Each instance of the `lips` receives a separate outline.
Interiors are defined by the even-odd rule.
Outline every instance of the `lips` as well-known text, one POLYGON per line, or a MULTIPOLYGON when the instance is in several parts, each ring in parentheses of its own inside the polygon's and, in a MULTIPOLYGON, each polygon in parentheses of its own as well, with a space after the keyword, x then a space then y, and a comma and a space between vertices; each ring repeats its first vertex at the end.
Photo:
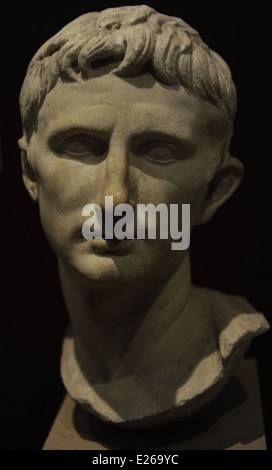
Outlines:
POLYGON ((126 255, 130 250, 131 242, 134 240, 123 239, 125 240, 120 240, 115 237, 112 239, 107 239, 103 237, 102 239, 93 239, 89 240, 89 242, 91 246, 92 251, 95 253, 111 255, 122 256, 126 255))
POLYGON ((117 246, 121 241, 122 243, 122 240, 120 240, 114 236, 113 238, 107 239, 105 234, 102 234, 102 240, 106 240, 105 241, 109 246, 113 247, 117 246))

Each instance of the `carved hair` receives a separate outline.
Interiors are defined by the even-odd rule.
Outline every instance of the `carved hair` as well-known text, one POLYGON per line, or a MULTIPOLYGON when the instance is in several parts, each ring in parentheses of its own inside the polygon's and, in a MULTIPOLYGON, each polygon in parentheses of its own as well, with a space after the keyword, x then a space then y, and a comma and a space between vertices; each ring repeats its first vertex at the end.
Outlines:
POLYGON ((80 81, 91 77, 93 70, 107 61, 118 62, 112 73, 123 77, 134 76, 147 69, 162 83, 171 86, 179 84, 197 93, 202 99, 207 100, 218 107, 222 115, 228 144, 231 140, 233 121, 236 110, 236 91, 228 66, 218 54, 211 50, 201 39, 198 33, 181 19, 160 14, 150 7, 143 5, 138 6, 113 8, 98 12, 84 14, 67 25, 41 47, 30 62, 20 96, 20 105, 25 136, 29 139, 33 130, 33 116, 37 115, 47 94, 53 89, 59 78, 63 81, 80 81))

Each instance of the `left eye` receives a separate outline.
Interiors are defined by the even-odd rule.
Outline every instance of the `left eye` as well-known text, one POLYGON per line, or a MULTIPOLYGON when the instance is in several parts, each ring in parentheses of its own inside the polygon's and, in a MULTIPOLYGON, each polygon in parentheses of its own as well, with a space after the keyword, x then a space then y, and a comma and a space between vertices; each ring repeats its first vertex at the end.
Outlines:
POLYGON ((62 154, 69 155, 75 157, 82 157, 90 155, 93 156, 98 157, 104 154, 105 150, 104 146, 101 143, 94 140, 88 136, 79 135, 77 136, 73 136, 65 140, 61 145, 59 149, 59 153, 62 154))
POLYGON ((147 144, 141 147, 137 153, 138 155, 143 156, 147 159, 152 161, 155 163, 164 164, 173 162, 179 159, 178 152, 177 148, 173 144, 165 142, 158 141, 154 141, 147 144))

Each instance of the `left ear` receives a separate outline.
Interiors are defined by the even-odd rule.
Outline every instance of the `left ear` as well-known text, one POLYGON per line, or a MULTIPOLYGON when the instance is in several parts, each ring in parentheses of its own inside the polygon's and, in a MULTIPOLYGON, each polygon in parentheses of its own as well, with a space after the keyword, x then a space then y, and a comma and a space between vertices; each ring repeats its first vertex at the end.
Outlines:
POLYGON ((242 180, 244 172, 244 166, 238 159, 229 155, 225 162, 218 169, 210 183, 209 189, 206 197, 206 201, 204 201, 204 209, 198 222, 197 225, 201 225, 204 224, 210 220, 218 208, 228 200, 239 186, 242 180))
POLYGON ((22 174, 22 178, 26 188, 30 195, 32 199, 36 202, 38 202, 38 188, 37 179, 34 171, 29 161, 29 151, 27 142, 25 136, 18 140, 18 144, 21 150, 21 158, 22 174))

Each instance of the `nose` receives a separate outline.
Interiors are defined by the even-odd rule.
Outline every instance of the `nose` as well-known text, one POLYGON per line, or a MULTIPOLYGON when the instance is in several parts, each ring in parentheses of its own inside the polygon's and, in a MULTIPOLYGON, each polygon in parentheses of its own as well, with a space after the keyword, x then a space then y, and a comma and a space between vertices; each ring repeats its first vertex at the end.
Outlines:
POLYGON ((105 162, 102 180, 100 183, 100 187, 97 194, 96 203, 100 206, 102 210, 105 210, 105 196, 113 196, 113 207, 115 207, 119 204, 129 204, 134 207, 135 203, 131 198, 131 191, 132 191, 129 173, 129 156, 127 147, 113 144, 110 148, 107 156, 105 162))

